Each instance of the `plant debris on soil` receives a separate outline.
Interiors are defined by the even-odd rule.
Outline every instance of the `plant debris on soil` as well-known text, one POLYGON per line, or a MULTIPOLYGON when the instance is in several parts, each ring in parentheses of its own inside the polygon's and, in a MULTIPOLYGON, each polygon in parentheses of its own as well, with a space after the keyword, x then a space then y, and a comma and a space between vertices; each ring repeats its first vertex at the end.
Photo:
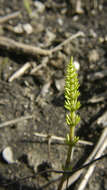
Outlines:
MULTIPOLYGON (((83 142, 78 143, 74 150, 74 159, 71 164, 75 168, 80 166, 85 162, 99 140, 103 130, 107 127, 107 4, 106 0, 101 1, 93 0, 92 2, 83 0, 71 1, 34 0, 25 0, 21 1, 15 0, 7 1, 1 0, 0 3, 0 154, 0 190, 16 190, 20 189, 25 190, 41 189, 56 190, 58 186, 60 174, 45 172, 40 175, 35 176, 39 172, 51 169, 57 170, 61 170, 66 159, 67 147, 64 143, 63 139, 68 131, 65 120, 64 97, 64 83, 66 66, 69 62, 72 55, 77 69, 80 85, 80 97, 81 107, 79 111, 81 121, 76 130, 76 134, 83 142), (58 181, 54 182, 55 178, 58 181)), ((107 190, 107 159, 106 157, 96 163, 96 167, 84 190, 96 190, 100 189, 107 190)), ((74 183, 70 184, 70 189, 76 190, 80 190, 79 185, 85 175, 81 175, 74 183)), ((107 143, 104 152, 102 154, 107 154, 107 143)), ((107 134, 105 141, 107 142, 107 134)), ((85 172, 88 172, 86 167, 85 172)))

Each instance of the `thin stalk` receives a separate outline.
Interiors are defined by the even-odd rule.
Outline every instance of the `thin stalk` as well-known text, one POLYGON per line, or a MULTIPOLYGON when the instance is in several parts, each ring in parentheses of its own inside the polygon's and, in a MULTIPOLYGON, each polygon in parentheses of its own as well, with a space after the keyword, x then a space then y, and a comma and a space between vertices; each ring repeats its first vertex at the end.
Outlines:
MULTIPOLYGON (((69 170, 70 164, 72 157, 73 153, 72 155, 73 151, 73 145, 71 144, 69 144, 68 152, 67 153, 67 157, 65 165, 64 170, 69 170)), ((68 179, 70 177, 68 175, 64 173, 59 184, 58 189, 59 190, 61 190, 63 186, 64 181, 68 179)), ((74 136, 74 128, 76 127, 71 127, 70 130, 70 141, 73 142, 74 136)))

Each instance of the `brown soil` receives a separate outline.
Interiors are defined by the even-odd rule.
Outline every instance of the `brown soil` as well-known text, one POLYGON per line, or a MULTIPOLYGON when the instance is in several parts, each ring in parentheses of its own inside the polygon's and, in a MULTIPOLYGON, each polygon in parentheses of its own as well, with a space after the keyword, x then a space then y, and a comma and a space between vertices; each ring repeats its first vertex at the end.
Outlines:
MULTIPOLYGON (((35 172, 42 169, 52 168, 57 170, 61 168, 66 158, 67 146, 57 142, 51 144, 49 152, 48 148, 48 144, 45 138, 38 137, 34 135, 36 131, 41 134, 54 135, 61 137, 64 137, 69 129, 66 126, 65 120, 64 97, 64 90, 63 88, 59 90, 56 84, 57 80, 61 86, 61 79, 64 79, 65 68, 71 56, 73 56, 75 61, 78 61, 80 65, 80 69, 78 72, 80 84, 80 94, 81 107, 79 111, 81 118, 80 126, 77 130, 77 134, 81 139, 93 142, 94 146, 98 141, 105 124, 98 124, 98 118, 102 116, 105 112, 107 107, 107 99, 105 95, 107 92, 107 74, 94 80, 94 73, 107 70, 107 4, 106 0, 101 1, 95 8, 93 4, 91 6, 88 1, 82 1, 82 13, 76 12, 76 3, 70 3, 70 1, 53 1, 49 0, 45 1, 41 0, 43 8, 39 9, 33 3, 37 1, 30 1, 31 14, 29 15, 24 3, 16 0, 6 1, 1 0, 0 5, 0 16, 4 16, 17 11, 21 11, 21 15, 14 19, 10 19, 6 22, 2 23, 0 27, 0 35, 13 39, 16 41, 31 45, 45 49, 52 49, 66 39, 80 31, 84 32, 85 37, 78 37, 74 40, 66 45, 59 51, 49 56, 37 55, 34 57, 17 52, 10 51, 4 48, 0 48, 0 123, 8 121, 28 115, 33 115, 32 119, 24 120, 15 124, 6 126, 0 129, 0 150, 1 154, 0 159, 0 190, 14 190, 23 189, 21 190, 46 189, 53 190, 57 189, 57 183, 53 183, 43 188, 43 186, 58 175, 52 174, 46 174, 43 176, 35 176, 35 172), (38 65, 45 61, 45 57, 48 59, 46 67, 42 67, 39 71, 32 75, 30 74, 31 68, 20 77, 9 84, 8 80, 11 76, 27 62, 33 62, 38 65), (26 32, 19 34, 12 32, 11 27, 13 28, 19 24, 25 24, 28 23, 32 26, 33 30, 32 34, 27 34, 26 32), (18 162, 11 164, 5 162, 2 155, 2 150, 8 146, 12 148, 14 158, 18 162), (92 98, 100 96, 100 100, 92 102, 92 98)), ((103 160, 99 161, 93 174, 85 190, 107 190, 107 160, 105 157, 103 160)), ((84 145, 75 147, 73 165, 80 166, 86 159, 94 147, 84 145)), ((70 189, 76 190, 82 178, 70 187, 70 189)))

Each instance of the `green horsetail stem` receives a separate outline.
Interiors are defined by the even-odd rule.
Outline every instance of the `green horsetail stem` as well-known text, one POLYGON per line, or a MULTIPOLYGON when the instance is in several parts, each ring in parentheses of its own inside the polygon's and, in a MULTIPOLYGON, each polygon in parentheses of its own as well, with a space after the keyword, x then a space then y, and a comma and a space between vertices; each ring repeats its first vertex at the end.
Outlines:
MULTIPOLYGON (((79 85, 78 76, 75 67, 73 63, 73 59, 72 56, 70 62, 67 66, 66 72, 65 87, 65 108, 70 112, 66 114, 66 122, 69 128, 69 132, 66 137, 66 142, 68 145, 68 149, 66 161, 65 165, 63 169, 66 170, 71 170, 72 167, 70 165, 73 149, 73 148, 79 139, 79 138, 75 136, 75 128, 79 122, 80 121, 80 117, 78 116, 77 111, 78 110, 80 106, 80 101, 79 103, 78 98, 80 94, 79 90, 79 85)), ((58 190, 61 190, 64 182, 66 180, 70 177, 64 173, 58 187, 58 190)))

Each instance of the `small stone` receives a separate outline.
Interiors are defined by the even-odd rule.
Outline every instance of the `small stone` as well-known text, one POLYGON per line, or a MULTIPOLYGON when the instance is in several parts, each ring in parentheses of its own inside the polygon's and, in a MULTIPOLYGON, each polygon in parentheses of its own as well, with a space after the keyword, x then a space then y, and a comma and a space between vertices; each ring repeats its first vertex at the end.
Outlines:
POLYGON ((77 20, 78 22, 79 17, 80 16, 76 15, 72 17, 72 20, 76 22, 77 20))
POLYGON ((99 37, 99 39, 98 39, 100 43, 103 43, 105 41, 104 37, 99 37))
POLYGON ((76 11, 75 9, 76 13, 81 14, 85 13, 84 12, 82 7, 82 3, 81 0, 77 0, 76 5, 76 11))
POLYGON ((52 32, 48 30, 46 32, 45 41, 48 43, 52 42, 56 37, 56 35, 52 32))
POLYGON ((62 16, 63 15, 67 13, 67 8, 62 8, 61 11, 62 16))
POLYGON ((14 32, 18 34, 22 34, 23 33, 23 29, 22 24, 19 24, 14 27, 14 32))
POLYGON ((45 9, 45 5, 41 2, 39 1, 35 1, 34 4, 38 12, 39 13, 43 13, 45 9))
POLYGON ((97 36, 97 35, 93 29, 89 29, 91 30, 89 32, 91 37, 96 38, 97 36))
POLYGON ((63 24, 63 20, 60 18, 58 18, 57 21, 60 26, 64 25, 63 24))
POLYGON ((42 88, 41 90, 41 94, 43 98, 44 97, 49 93, 49 89, 51 85, 51 81, 50 81, 46 83, 45 83, 42 88))
POLYGON ((34 31, 33 30, 32 26, 28 23, 26 24, 24 24, 23 27, 24 31, 28 34, 30 34, 34 31))
POLYGON ((97 12, 94 8, 92 11, 91 9, 91 14, 94 15, 96 15, 96 11, 97 12))
POLYGON ((59 92, 63 92, 64 91, 65 81, 64 79, 56 79, 55 81, 55 85, 57 89, 59 92))
POLYGON ((90 51, 88 55, 89 62, 97 62, 99 59, 99 54, 97 50, 95 49, 94 49, 90 51))
POLYGON ((6 147, 2 152, 2 156, 5 161, 9 164, 12 164, 16 162, 14 158, 13 159, 13 155, 12 148, 10 147, 6 147))
POLYGON ((75 61, 73 62, 75 67, 77 71, 80 70, 80 65, 78 61, 75 61))
POLYGON ((103 10, 103 5, 101 3, 98 7, 100 12, 101 11, 103 10))

